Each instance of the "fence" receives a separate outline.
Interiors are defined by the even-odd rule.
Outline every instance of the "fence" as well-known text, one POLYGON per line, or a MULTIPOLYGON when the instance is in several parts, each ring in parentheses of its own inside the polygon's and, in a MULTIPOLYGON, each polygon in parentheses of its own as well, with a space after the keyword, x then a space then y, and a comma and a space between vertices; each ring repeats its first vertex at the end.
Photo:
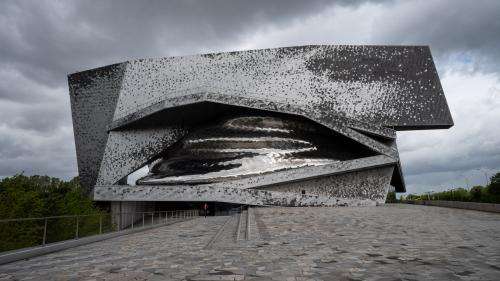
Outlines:
POLYGON ((103 213, 83 215, 74 215, 28 218, 6 219, 0 220, 0 252, 35 246, 42 246, 50 243, 108 233, 122 230, 146 227, 168 223, 170 221, 184 220, 198 215, 198 210, 179 210, 177 211, 143 212, 127 213, 103 213))
POLYGON ((500 213, 500 204, 492 203, 465 202, 457 201, 432 200, 405 200, 400 202, 402 203, 420 205, 427 205, 441 207, 464 209, 480 211, 500 213))

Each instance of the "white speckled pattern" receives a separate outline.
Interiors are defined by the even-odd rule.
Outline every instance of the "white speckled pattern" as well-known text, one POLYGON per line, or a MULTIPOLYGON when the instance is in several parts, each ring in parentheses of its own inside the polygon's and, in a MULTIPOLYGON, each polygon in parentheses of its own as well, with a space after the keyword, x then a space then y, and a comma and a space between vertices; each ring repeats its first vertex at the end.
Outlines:
MULTIPOLYGON (((214 119, 244 111, 249 115, 265 112, 277 114, 284 118, 302 118, 316 123, 373 151, 377 157, 385 158, 383 166, 394 167, 390 182, 399 191, 405 190, 395 139, 395 130, 450 128, 453 122, 428 46, 339 46, 319 45, 292 47, 179 57, 135 60, 69 75, 69 84, 79 171, 81 182, 96 199, 101 197, 101 186, 114 186, 130 173, 149 163, 196 128, 214 119)), ((316 167, 290 169, 284 173, 274 172, 269 176, 255 175, 245 182, 229 181, 222 188, 237 186, 244 189, 267 186, 271 183, 278 185, 283 173, 297 182, 306 182, 315 174, 335 174, 338 169, 333 165, 321 165, 316 167)), ((381 183, 373 187, 373 194, 385 194, 386 185, 382 183, 387 175, 374 175, 381 183)), ((353 160, 366 169, 378 169, 377 165, 367 157, 353 160)), ((356 193, 361 201, 373 196, 356 193)), ((346 161, 341 161, 339 165, 351 165, 346 161)), ((152 194, 148 200, 156 200, 152 194)), ((108 197, 100 200, 115 200, 108 197)), ((122 196, 120 200, 128 200, 122 196)))

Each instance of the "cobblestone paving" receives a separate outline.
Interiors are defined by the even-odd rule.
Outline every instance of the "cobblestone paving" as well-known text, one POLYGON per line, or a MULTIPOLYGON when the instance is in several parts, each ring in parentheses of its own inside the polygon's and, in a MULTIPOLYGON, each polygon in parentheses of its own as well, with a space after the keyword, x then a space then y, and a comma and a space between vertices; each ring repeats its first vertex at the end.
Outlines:
POLYGON ((251 223, 251 240, 235 243, 234 236, 238 220, 235 215, 225 227, 213 247, 205 248, 229 217, 216 217, 202 218, 95 243, 28 260, 0 266, 0 280, 141 280, 478 280, 500 280, 500 214, 425 206, 401 205, 391 205, 380 207, 350 208, 254 208, 251 223))

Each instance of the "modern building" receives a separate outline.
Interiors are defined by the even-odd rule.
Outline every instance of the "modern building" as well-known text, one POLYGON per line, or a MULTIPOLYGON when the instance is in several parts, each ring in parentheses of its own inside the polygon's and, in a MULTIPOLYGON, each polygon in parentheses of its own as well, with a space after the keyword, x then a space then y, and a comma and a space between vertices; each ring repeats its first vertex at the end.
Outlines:
POLYGON ((425 46, 322 46, 305 46, 129 61, 68 75, 80 181, 94 200, 114 202, 111 206, 137 210, 158 202, 215 202, 256 205, 311 206, 372 205, 384 202, 388 191, 405 192, 405 187, 396 142, 396 131, 450 128, 453 122, 429 48, 425 46))

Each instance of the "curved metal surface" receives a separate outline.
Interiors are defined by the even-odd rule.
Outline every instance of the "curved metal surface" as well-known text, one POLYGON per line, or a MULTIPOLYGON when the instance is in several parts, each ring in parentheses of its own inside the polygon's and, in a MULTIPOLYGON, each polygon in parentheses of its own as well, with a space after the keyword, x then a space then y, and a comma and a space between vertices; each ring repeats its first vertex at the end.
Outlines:
POLYGON ((309 166, 319 166, 362 157, 373 156, 372 152, 340 136, 334 135, 314 123, 296 119, 286 119, 274 116, 240 116, 228 118, 212 124, 194 130, 172 148, 163 153, 163 157, 153 163, 150 173, 137 181, 137 185, 180 184, 200 184, 238 179, 244 177, 309 166))

